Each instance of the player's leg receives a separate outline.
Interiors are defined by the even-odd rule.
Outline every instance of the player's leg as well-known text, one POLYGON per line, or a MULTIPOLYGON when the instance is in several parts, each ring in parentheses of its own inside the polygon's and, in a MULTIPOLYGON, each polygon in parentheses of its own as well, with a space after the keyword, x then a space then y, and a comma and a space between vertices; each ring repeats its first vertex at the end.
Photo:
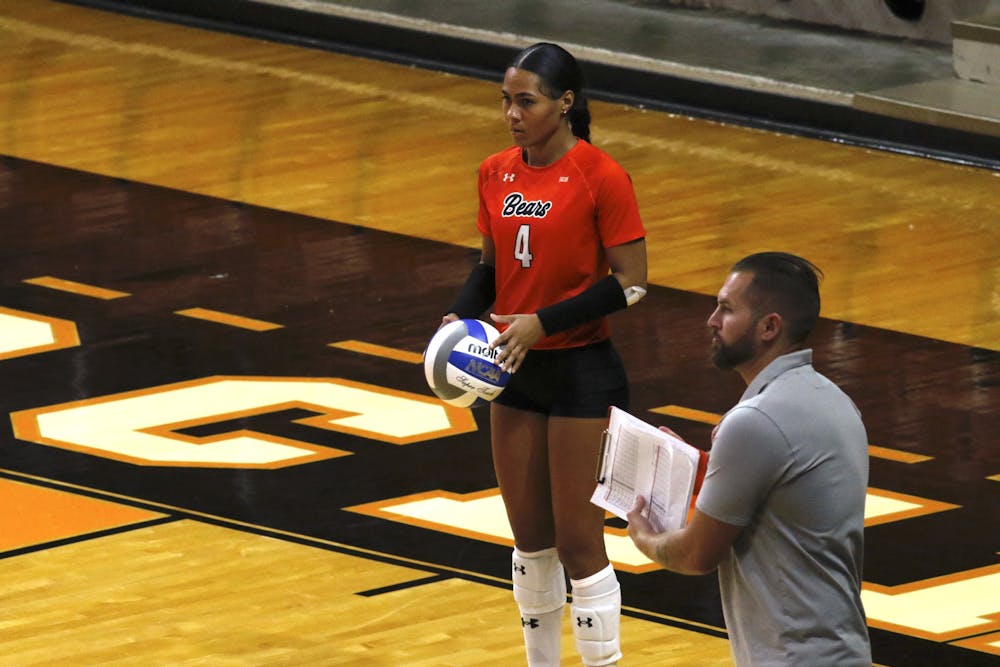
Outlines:
POLYGON ((607 419, 586 419, 554 416, 549 418, 549 447, 550 467, 553 472, 550 480, 557 546, 563 563, 571 578, 581 578, 591 575, 608 564, 604 540, 605 510, 591 503, 590 499, 596 485, 596 473, 602 433, 607 423, 607 419))
POLYGON ((491 419, 494 466, 516 544, 512 558, 512 576, 514 597, 519 607, 528 663, 532 667, 557 667, 560 663, 561 621, 566 598, 566 579, 556 549, 550 495, 546 432, 547 415, 497 404, 491 405, 491 419))
POLYGON ((569 574, 572 586, 571 623, 580 656, 586 666, 615 665, 620 658, 620 623, 621 595, 617 577, 607 558, 604 540, 604 511, 589 501, 595 485, 595 476, 601 436, 607 420, 551 417, 549 434, 551 466, 560 465, 552 480, 553 505, 555 514, 558 553, 569 574))
POLYGON ((576 350, 564 357, 562 370, 565 380, 549 421, 549 450, 553 506, 559 555, 571 578, 572 589, 571 623, 575 636, 577 649, 585 665, 615 665, 620 658, 620 621, 621 595, 617 577, 607 558, 604 540, 604 510, 589 502, 594 489, 602 433, 606 425, 609 406, 628 407, 628 383, 623 364, 610 342, 604 342, 576 350))

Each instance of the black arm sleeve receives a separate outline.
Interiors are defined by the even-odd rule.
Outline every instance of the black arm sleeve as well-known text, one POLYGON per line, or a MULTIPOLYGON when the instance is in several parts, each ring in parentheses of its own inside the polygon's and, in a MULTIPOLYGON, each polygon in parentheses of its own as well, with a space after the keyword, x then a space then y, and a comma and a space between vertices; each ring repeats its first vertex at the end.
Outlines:
POLYGON ((620 283, 613 275, 608 275, 578 295, 542 308, 536 312, 547 336, 548 336, 609 314, 627 307, 626 297, 620 283))
POLYGON ((487 308, 494 302, 496 295, 494 267, 483 263, 474 266, 461 290, 455 300, 446 313, 454 313, 463 319, 480 317, 487 308))

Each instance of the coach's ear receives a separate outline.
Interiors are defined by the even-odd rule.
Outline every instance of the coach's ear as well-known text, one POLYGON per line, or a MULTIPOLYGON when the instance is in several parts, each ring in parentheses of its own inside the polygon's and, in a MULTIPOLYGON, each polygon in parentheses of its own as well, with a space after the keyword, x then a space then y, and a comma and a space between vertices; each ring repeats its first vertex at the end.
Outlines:
POLYGON ((757 325, 759 338, 763 341, 771 342, 778 339, 781 335, 783 330, 783 321, 780 315, 776 312, 772 312, 760 318, 757 325))

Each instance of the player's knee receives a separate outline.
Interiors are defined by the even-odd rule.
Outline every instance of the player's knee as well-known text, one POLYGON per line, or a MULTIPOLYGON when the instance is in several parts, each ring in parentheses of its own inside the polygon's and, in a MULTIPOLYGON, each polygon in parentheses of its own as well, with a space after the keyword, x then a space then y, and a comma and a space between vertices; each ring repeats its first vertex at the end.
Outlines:
POLYGON ((602 537, 602 541, 596 544, 582 540, 570 542, 563 540, 557 546, 559 558, 571 578, 575 576, 585 576, 589 573, 594 571, 595 563, 607 562, 606 554, 602 537))
POLYGON ((515 549, 512 558, 512 576, 514 597, 520 609, 525 613, 540 614, 560 608, 566 602, 566 583, 564 571, 554 547, 533 553, 525 553, 515 549))

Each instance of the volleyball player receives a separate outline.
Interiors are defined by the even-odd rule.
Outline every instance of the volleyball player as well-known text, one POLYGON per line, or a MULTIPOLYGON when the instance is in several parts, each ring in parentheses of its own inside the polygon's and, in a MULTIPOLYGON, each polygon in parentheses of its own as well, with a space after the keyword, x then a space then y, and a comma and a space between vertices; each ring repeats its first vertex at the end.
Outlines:
POLYGON ((501 331, 499 361, 514 377, 491 406, 492 452, 497 478, 515 540, 512 571, 514 598, 519 606, 528 662, 533 667, 560 665, 561 621, 569 577, 572 595, 571 620, 577 650, 585 666, 615 665, 621 656, 619 634, 621 599, 618 581, 604 548, 604 511, 590 503, 600 442, 610 405, 626 408, 628 388, 624 365, 612 345, 606 315, 631 305, 645 293, 647 274, 645 235, 630 177, 611 157, 590 143, 590 118, 580 66, 571 54, 555 44, 538 43, 518 53, 506 71, 502 86, 503 115, 515 145, 485 159, 480 166, 478 229, 482 235, 482 256, 442 322, 481 316, 492 303, 492 319, 501 331))

